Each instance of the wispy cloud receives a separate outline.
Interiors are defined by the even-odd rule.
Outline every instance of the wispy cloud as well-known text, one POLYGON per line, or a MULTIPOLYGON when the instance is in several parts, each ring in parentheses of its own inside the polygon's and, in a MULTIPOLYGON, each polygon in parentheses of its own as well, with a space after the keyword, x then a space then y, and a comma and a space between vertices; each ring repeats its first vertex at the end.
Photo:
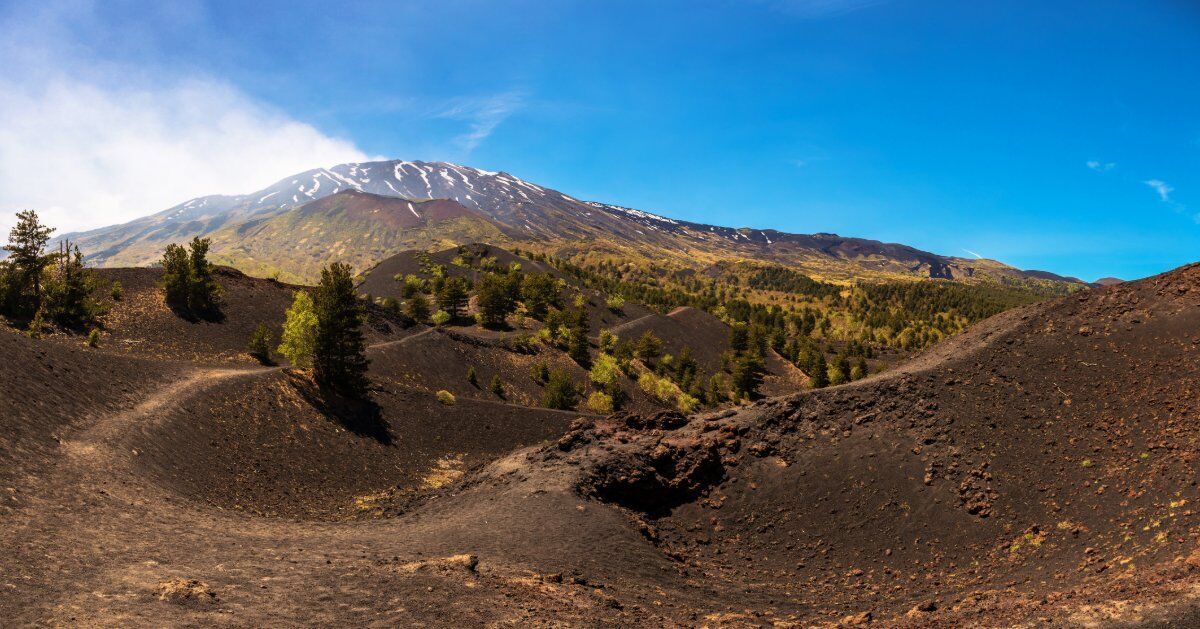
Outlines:
POLYGON ((975 256, 976 259, 983 259, 984 256, 974 251, 964 248, 962 250, 967 253, 971 255, 975 256))
POLYGON ((472 151, 491 135, 499 125, 525 105, 525 93, 518 91, 512 91, 484 97, 455 99, 449 107, 437 113, 437 117, 466 121, 469 129, 454 140, 467 152, 472 151))
POLYGON ((0 232, 5 236, 17 210, 34 209, 61 232, 97 227, 129 220, 203 194, 248 192, 314 166, 364 160, 367 156, 352 143, 332 136, 252 97, 227 82, 177 68, 148 68, 104 59, 80 49, 63 24, 91 5, 49 2, 29 11, 11 12, 0 19, 0 57, 21 59, 0 67, 0 232))
POLYGON ((1118 164, 1111 162, 1101 162, 1097 160, 1090 160, 1086 162, 1086 166, 1090 169, 1096 172, 1103 173, 1113 170, 1118 164))
MULTIPOLYGON (((1165 204, 1173 210, 1177 212, 1184 213, 1188 211, 1186 206, 1178 201, 1172 196, 1175 192, 1175 188, 1163 180, 1157 179, 1150 179, 1142 182, 1156 192, 1161 202, 1165 204)), ((1192 214, 1192 218, 1196 223, 1200 224, 1200 213, 1192 214)))
POLYGON ((1168 203, 1172 202, 1171 194, 1176 190, 1172 186, 1161 180, 1157 179, 1144 180, 1143 183, 1153 189, 1159 196, 1161 201, 1168 203))

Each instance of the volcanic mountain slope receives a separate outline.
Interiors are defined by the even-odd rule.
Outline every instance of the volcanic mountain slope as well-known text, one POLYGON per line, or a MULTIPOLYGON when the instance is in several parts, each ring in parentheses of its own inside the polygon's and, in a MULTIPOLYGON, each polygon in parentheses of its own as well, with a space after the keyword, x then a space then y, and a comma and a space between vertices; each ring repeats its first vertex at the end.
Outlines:
MULTIPOLYGON (((681 221, 634 209, 577 199, 508 174, 445 163, 396 160, 342 165, 300 173, 249 195, 200 197, 130 223, 65 236, 80 245, 91 262, 106 266, 144 265, 156 260, 165 244, 211 234, 219 240, 214 252, 223 253, 245 270, 293 273, 288 279, 311 281, 310 251, 338 249, 361 270, 360 260, 377 261, 404 248, 434 249, 454 240, 456 245, 478 239, 502 242, 511 239, 565 255, 615 255, 626 258, 642 256, 689 268, 722 260, 744 258, 795 265, 824 278, 845 279, 866 276, 905 276, 964 280, 1011 278, 1054 283, 1080 281, 1043 272, 1022 271, 994 261, 941 256, 903 245, 828 234, 791 234, 767 229, 731 228, 681 221), (404 214, 381 209, 380 224, 367 227, 321 204, 300 212, 302 216, 288 216, 318 200, 351 192, 410 200, 439 199, 454 201, 488 219, 492 225, 473 220, 441 233, 423 234, 392 225, 387 218, 404 214), (292 236, 297 234, 313 246, 297 248, 292 236), (366 229, 368 236, 349 237, 356 229, 366 229), (254 235, 253 242, 242 247, 245 237, 254 235), (296 274, 291 267, 298 266, 305 274, 296 274), (487 231, 502 231, 504 239, 487 231)), ((355 197, 355 202, 341 201, 337 205, 355 205, 367 197, 355 197)), ((359 214, 357 221, 377 218, 359 214)))
POLYGON ((4 333, 2 378, 37 395, 0 397, 5 442, 5 493, 0 504, 0 613, 11 624, 138 626, 299 624, 657 626, 780 626, 877 623, 890 626, 1134 625, 1194 626, 1200 589, 1200 516, 1196 510, 1200 359, 1200 266, 1010 311, 934 348, 906 367, 849 385, 768 400, 742 409, 687 418, 671 414, 580 419, 556 442, 517 451, 452 481, 461 469, 446 452, 479 448, 491 458, 537 434, 501 424, 504 406, 437 412, 408 400, 379 400, 391 439, 343 429, 270 368, 187 364, 108 354, 4 333), (350 498, 383 519, 338 523, 350 498))

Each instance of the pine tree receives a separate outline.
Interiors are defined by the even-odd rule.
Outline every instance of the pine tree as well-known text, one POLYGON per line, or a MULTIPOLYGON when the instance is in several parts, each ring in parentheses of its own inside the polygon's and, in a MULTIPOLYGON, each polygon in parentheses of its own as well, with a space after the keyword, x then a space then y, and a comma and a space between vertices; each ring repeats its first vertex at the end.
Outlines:
POLYGON ((823 354, 819 351, 814 354, 814 358, 812 363, 808 370, 812 388, 816 389, 825 387, 829 385, 827 364, 823 354))
POLYGON ((53 229, 41 224, 36 212, 30 210, 17 213, 18 222, 10 232, 8 245, 3 248, 9 252, 8 269, 7 303, 0 305, 8 314, 20 316, 28 316, 39 311, 42 304, 42 273, 52 261, 54 257, 45 253, 45 248, 53 229))
POLYGON ((188 304, 191 282, 191 268, 187 251, 183 246, 176 244, 169 244, 165 250, 161 264, 162 270, 161 282, 166 303, 174 309, 184 311, 188 310, 188 304))
POLYGON ((651 331, 647 330, 637 341, 635 349, 636 356, 645 362, 650 364, 662 354, 662 341, 655 335, 651 331))
POLYGON ((731 374, 732 380, 731 385, 735 393, 740 397, 748 398, 757 395, 759 386, 762 384, 764 368, 761 359, 753 354, 746 354, 739 357, 734 363, 731 374))
POLYGON ((477 386, 477 375, 474 366, 469 366, 466 374, 466 378, 469 383, 473 386, 477 386))
POLYGON ((506 278, 490 272, 482 280, 477 295, 477 302, 483 326, 491 328, 500 328, 506 325, 506 316, 515 310, 515 302, 512 295, 512 284, 506 278))
POLYGON ((858 360, 851 370, 851 380, 857 380, 866 377, 869 373, 869 368, 864 358, 860 356, 858 360))
POLYGON ((561 300, 557 280, 552 276, 546 273, 536 273, 526 277, 520 288, 520 300, 524 303, 526 310, 531 317, 538 320, 544 319, 550 307, 557 307, 561 305, 561 300))
POLYGON ((447 312, 454 321, 464 316, 469 299, 466 281, 460 277, 454 277, 445 280, 437 294, 437 304, 440 310, 447 312))
POLYGON ((44 285, 44 304, 46 315, 57 324, 65 327, 80 328, 94 321, 104 312, 104 308, 93 296, 98 284, 95 274, 84 266, 83 257, 77 246, 73 247, 67 240, 60 243, 60 252, 54 256, 55 261, 44 285))
POLYGON ((746 352, 750 346, 749 331, 746 325, 740 322, 736 322, 730 326, 730 349, 736 353, 746 352))
POLYGON ((492 377, 489 388, 493 394, 503 399, 505 396, 505 391, 501 377, 497 374, 492 377))
POLYGON ((214 277, 213 266, 207 259, 207 255, 210 245, 211 239, 195 237, 190 244, 190 253, 189 257, 190 277, 188 300, 188 306, 192 313, 203 316, 212 316, 219 313, 220 305, 220 300, 223 290, 214 277))
POLYGON ((366 373, 369 362, 365 356, 365 341, 361 328, 363 313, 355 293, 350 266, 340 263, 334 263, 322 269, 321 280, 315 291, 314 305, 317 318, 317 328, 314 345, 314 377, 319 385, 348 397, 361 399, 366 397, 369 384, 366 373))
POLYGON ((578 404, 579 389, 566 372, 556 369, 550 371, 547 383, 543 393, 543 406, 547 408, 565 410, 573 409, 578 404))
POLYGON ((287 311, 279 348, 279 353, 285 356, 292 365, 301 368, 311 367, 318 322, 311 296, 305 291, 296 291, 293 302, 287 311))
POLYGON ((430 316, 430 308, 428 300, 421 293, 415 293, 406 301, 406 312, 408 316, 418 323, 424 323, 430 316))

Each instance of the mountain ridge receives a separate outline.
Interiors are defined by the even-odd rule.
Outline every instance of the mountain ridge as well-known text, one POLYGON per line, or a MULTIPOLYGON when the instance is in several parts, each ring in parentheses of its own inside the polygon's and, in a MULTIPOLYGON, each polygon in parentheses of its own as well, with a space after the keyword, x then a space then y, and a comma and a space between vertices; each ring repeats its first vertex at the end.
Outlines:
MULTIPOLYGON (((675 219, 642 210, 594 201, 585 201, 501 171, 495 172, 444 162, 395 160, 347 164, 315 169, 284 178, 267 187, 249 194, 201 196, 127 223, 60 236, 78 243, 91 263, 101 266, 145 265, 153 262, 166 243, 215 234, 231 226, 282 214, 333 195, 349 192, 406 200, 445 199, 475 211, 493 223, 506 239, 570 253, 586 242, 590 253, 610 248, 668 260, 683 267, 736 257, 793 266, 821 275, 844 279, 876 275, 890 275, 965 281, 1005 278, 1083 285, 1083 281, 1043 271, 1026 271, 995 261, 944 256, 902 244, 826 233, 796 234, 772 229, 732 228, 675 219)), ((420 248, 445 245, 445 239, 436 239, 420 248)), ((238 265, 238 255, 227 260, 238 265)))

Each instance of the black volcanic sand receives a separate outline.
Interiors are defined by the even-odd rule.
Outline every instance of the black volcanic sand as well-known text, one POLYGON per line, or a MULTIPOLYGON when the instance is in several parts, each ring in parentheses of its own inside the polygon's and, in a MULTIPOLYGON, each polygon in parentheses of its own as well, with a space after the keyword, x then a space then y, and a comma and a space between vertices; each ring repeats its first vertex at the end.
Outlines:
POLYGON ((1200 266, 1003 313, 890 372, 845 386, 768 400, 734 411, 686 418, 670 413, 573 420, 573 415, 536 418, 494 402, 461 400, 452 410, 384 385, 374 416, 388 429, 385 438, 330 401, 318 400, 292 372, 254 366, 161 364, 7 334, 0 374, 33 394, 4 400, 6 504, 0 514, 0 614, 10 624, 137 626, 226 625, 808 626, 873 623, 888 626, 1194 626, 1200 582, 1196 475, 1200 373, 1200 266), (39 368, 56 372, 54 389, 38 391, 39 368), (504 452, 561 433, 554 443, 504 452))

